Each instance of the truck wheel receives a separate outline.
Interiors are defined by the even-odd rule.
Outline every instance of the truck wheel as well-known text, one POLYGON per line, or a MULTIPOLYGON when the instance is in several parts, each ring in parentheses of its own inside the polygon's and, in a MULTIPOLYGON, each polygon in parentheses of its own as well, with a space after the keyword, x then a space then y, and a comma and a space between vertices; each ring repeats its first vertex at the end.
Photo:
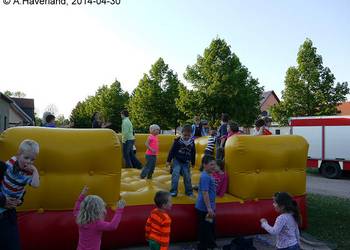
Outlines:
POLYGON ((324 162, 321 164, 321 168, 320 171, 322 176, 326 178, 335 179, 339 178, 342 172, 338 163, 336 162, 324 162))

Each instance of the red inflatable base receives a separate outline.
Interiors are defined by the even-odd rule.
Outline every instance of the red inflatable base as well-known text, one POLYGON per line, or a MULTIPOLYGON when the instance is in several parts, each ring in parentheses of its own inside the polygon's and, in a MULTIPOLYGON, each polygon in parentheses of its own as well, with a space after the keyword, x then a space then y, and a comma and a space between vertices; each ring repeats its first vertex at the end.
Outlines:
MULTIPOLYGON (((49 211, 44 213, 30 212, 22 212, 18 213, 18 221, 19 225, 22 249, 27 250, 63 250, 76 249, 78 238, 78 229, 71 211, 49 211)), ((260 227, 259 219, 265 217, 272 224, 277 216, 272 205, 272 200, 260 200, 258 201, 247 201, 243 203, 223 203, 217 204, 216 215, 216 231, 218 237, 255 234, 263 232, 260 227)), ((132 206, 126 207, 120 225, 116 231, 104 233, 102 241, 102 249, 108 249, 136 245, 145 244, 144 233, 144 228, 146 220, 154 206, 148 205, 142 206, 132 206)), ((171 241, 191 241, 196 240, 197 225, 196 216, 194 205, 174 205, 170 213, 172 220, 172 226, 171 241)), ((300 208, 303 220, 302 228, 305 228, 307 224, 306 207, 306 196, 294 197, 300 208)), ((109 211, 107 220, 111 218, 112 211, 109 211)))

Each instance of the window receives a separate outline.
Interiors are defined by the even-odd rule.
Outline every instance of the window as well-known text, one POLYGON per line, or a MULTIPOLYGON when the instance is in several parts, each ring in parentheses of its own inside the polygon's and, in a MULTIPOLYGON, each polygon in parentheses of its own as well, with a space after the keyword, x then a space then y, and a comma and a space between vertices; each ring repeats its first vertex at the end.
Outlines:
POLYGON ((8 117, 4 116, 4 130, 8 129, 7 128, 7 118, 8 117))
POLYGON ((276 129, 275 132, 276 135, 280 135, 280 129, 276 129))

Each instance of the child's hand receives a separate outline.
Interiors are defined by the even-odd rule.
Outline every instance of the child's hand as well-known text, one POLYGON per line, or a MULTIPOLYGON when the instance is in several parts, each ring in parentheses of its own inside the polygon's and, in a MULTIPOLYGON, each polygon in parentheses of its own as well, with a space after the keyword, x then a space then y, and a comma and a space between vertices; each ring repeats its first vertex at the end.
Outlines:
POLYGON ((19 199, 8 197, 7 199, 6 197, 5 208, 6 208, 10 209, 15 208, 23 202, 19 199))
POLYGON ((82 190, 80 195, 86 196, 88 192, 89 189, 87 185, 85 185, 82 190))
POLYGON ((29 171, 27 172, 33 173, 34 171, 38 171, 37 170, 34 165, 26 165, 24 168, 24 170, 29 171))
POLYGON ((263 224, 267 223, 267 220, 265 218, 261 218, 263 219, 260 219, 260 223, 263 224))
POLYGON ((126 201, 124 199, 120 199, 117 203, 117 207, 120 208, 124 208, 126 205, 126 201))
POLYGON ((151 147, 151 152, 155 154, 156 152, 156 150, 152 148, 151 147))
POLYGON ((209 218, 214 218, 215 217, 215 213, 211 208, 209 209, 208 210, 207 216, 211 217, 209 218))
POLYGON ((169 168, 171 167, 171 163, 170 162, 166 162, 166 167, 169 168))

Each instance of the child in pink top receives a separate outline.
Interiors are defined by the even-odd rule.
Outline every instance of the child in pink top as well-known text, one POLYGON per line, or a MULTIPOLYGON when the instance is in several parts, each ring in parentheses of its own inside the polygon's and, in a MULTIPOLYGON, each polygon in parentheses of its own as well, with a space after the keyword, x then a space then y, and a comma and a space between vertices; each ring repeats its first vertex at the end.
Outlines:
POLYGON ((78 199, 75 204, 74 211, 74 216, 76 217, 76 221, 79 227, 79 241, 78 245, 77 250, 100 250, 102 232, 116 230, 120 222, 125 204, 125 200, 119 200, 117 206, 118 207, 114 215, 112 220, 109 222, 104 221, 106 210, 104 201, 98 196, 94 195, 90 195, 86 196, 88 189, 86 185, 82 191, 78 199))
POLYGON ((147 175, 147 179, 151 179, 155 168, 156 162, 157 157, 159 149, 158 142, 158 135, 160 131, 160 127, 158 125, 154 124, 150 126, 150 134, 146 141, 145 145, 146 145, 147 149, 145 159, 146 157, 146 162, 145 166, 141 172, 140 177, 140 178, 144 179, 147 175))
POLYGON ((219 160, 217 160, 217 167, 213 173, 212 174, 216 184, 216 195, 219 197, 223 197, 227 190, 228 181, 228 177, 226 171, 225 173, 223 161, 219 160))

